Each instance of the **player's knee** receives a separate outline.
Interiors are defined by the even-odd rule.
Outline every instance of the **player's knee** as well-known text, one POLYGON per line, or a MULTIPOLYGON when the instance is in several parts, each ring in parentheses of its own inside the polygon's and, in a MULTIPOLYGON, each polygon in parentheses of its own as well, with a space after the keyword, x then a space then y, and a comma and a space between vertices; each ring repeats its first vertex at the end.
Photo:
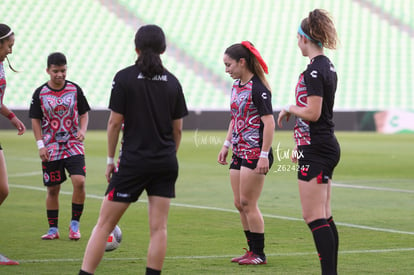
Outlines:
POLYGON ((48 197, 58 197, 60 189, 59 186, 52 186, 47 188, 47 193, 48 197))
POLYGON ((241 201, 239 200, 235 200, 234 203, 235 208, 240 212, 244 211, 243 210, 243 206, 242 208, 241 201))
POLYGON ((78 178, 72 181, 73 185, 74 189, 75 189, 79 192, 84 192, 85 188, 85 179, 83 178, 78 178))
POLYGON ((153 236, 167 236, 167 226, 165 225, 159 225, 155 226, 152 226, 150 229, 150 235, 153 236))
POLYGON ((82 192, 85 191, 85 182, 79 182, 81 183, 76 183, 78 184, 74 185, 74 189, 75 187, 78 191, 82 192))
POLYGON ((247 199, 243 198, 241 198, 240 201, 240 205, 242 209, 242 210, 246 212, 249 208, 251 205, 251 204, 247 199))

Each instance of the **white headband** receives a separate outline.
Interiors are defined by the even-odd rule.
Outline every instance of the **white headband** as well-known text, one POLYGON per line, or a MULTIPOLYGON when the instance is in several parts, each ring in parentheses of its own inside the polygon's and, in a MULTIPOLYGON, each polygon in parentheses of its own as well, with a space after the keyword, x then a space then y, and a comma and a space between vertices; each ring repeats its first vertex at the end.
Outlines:
POLYGON ((0 36, 0 40, 5 38, 11 35, 13 32, 14 31, 10 30, 9 33, 8 33, 5 35, 1 37, 0 36))

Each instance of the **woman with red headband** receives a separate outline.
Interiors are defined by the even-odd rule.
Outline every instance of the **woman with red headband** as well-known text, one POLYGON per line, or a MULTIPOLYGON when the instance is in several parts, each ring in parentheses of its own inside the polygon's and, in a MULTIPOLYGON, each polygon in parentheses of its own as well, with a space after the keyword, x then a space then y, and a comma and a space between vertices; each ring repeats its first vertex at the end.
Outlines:
MULTIPOLYGON (((6 87, 6 82, 3 64, 4 59, 8 61, 7 55, 12 53, 12 49, 15 40, 14 33, 8 25, 4 24, 0 24, 0 114, 9 119, 11 123, 18 131, 18 135, 22 135, 26 130, 25 126, 16 116, 10 109, 3 104, 3 99, 6 87)), ((9 191, 7 171, 5 158, 3 152, 1 145, 0 146, 0 206, 8 195, 9 191)), ((9 259, 3 255, 0 254, 0 265, 16 265, 19 263, 9 259)), ((16 71, 12 67, 9 62, 9 66, 12 71, 16 71)))
POLYGON ((326 11, 317 9, 309 13, 308 17, 302 20, 298 30, 298 44, 303 56, 309 57, 310 63, 307 68, 300 76, 296 88, 296 105, 288 105, 279 113, 278 124, 281 128, 283 118, 289 119, 291 115, 296 115, 296 124, 294 130, 294 137, 297 145, 296 149, 300 158, 293 158, 293 162, 298 162, 298 181, 303 217, 311 230, 319 256, 323 275, 337 274, 338 233, 332 217, 330 198, 331 198, 331 182, 333 171, 340 159, 340 147, 334 134, 333 111, 334 100, 337 84, 337 74, 334 66, 328 58, 324 55, 323 48, 335 49, 338 40, 336 31, 330 15, 326 11))
POLYGON ((235 44, 226 49, 223 59, 226 72, 235 80, 232 87, 230 107, 231 111, 231 118, 225 142, 218 156, 218 162, 223 165, 228 165, 226 159, 231 145, 233 154, 230 166, 230 179, 234 197, 234 203, 239 212, 242 225, 249 248, 243 256, 231 259, 232 262, 237 262, 242 265, 254 265, 267 263, 264 251, 264 221, 258 205, 258 201, 264 185, 265 176, 274 161, 271 147, 275 125, 271 100, 271 89, 263 73, 269 73, 266 64, 255 47, 247 40, 239 44, 235 44))

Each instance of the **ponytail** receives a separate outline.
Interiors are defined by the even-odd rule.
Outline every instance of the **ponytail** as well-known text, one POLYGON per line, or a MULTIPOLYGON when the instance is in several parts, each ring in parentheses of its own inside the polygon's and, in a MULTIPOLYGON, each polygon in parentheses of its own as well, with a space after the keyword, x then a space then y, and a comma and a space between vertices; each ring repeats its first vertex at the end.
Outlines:
POLYGON ((338 39, 337 34, 331 15, 327 11, 320 9, 315 9, 309 13, 308 17, 302 20, 302 22, 299 28, 298 33, 308 38, 312 42, 319 45, 321 47, 325 47, 329 49, 337 49, 338 39))
POLYGON ((143 50, 145 51, 140 51, 140 53, 136 62, 136 64, 139 68, 143 75, 150 78, 154 77, 156 75, 162 74, 164 70, 163 64, 159 54, 157 54, 150 50, 143 50))
POLYGON ((229 47, 225 50, 225 54, 226 54, 234 60, 238 61, 243 57, 246 61, 247 67, 253 74, 257 75, 262 82, 271 93, 270 86, 265 76, 268 72, 268 68, 265 62, 258 51, 251 42, 247 41, 243 41, 242 43, 234 44, 229 47))
POLYGON ((135 38, 135 45, 137 50, 139 50, 139 55, 136 64, 141 71, 144 76, 151 78, 164 72, 164 67, 161 60, 160 55, 165 51, 166 47, 166 41, 165 36, 163 30, 159 27, 155 25, 145 25, 138 29, 135 38))
MULTIPOLYGON (((14 35, 14 33, 8 25, 4 24, 0 24, 0 44, 2 44, 7 40, 11 37, 10 36, 14 35)), ((10 69, 14 72, 18 72, 18 71, 14 69, 9 60, 7 56, 6 55, 6 59, 8 63, 10 69)))

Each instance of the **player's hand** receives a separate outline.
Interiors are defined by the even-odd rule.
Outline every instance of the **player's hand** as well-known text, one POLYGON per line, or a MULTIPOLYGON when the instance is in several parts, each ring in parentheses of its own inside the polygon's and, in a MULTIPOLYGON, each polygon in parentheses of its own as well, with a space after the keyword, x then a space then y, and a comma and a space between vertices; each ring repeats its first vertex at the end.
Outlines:
POLYGON ((113 162, 112 164, 108 164, 106 168, 105 175, 106 178, 108 183, 109 183, 113 173, 114 173, 115 169, 115 165, 113 162))
POLYGON ((39 149, 39 155, 43 163, 44 162, 49 161, 49 156, 50 158, 48 151, 46 147, 42 147, 44 148, 39 149))
POLYGON ((77 134, 76 139, 82 142, 84 141, 86 135, 85 131, 81 130, 78 130, 77 134))
POLYGON ((18 131, 18 135, 23 135, 26 129, 25 125, 24 125, 16 116, 11 119, 11 123, 15 126, 18 131))
POLYGON ((228 155, 228 150, 230 149, 224 146, 222 146, 221 152, 220 150, 218 157, 218 160, 217 160, 219 164, 223 165, 227 165, 228 164, 226 160, 226 159, 228 155))
POLYGON ((284 111, 286 110, 281 110, 278 116, 277 123, 280 128, 282 128, 282 121, 286 116, 286 122, 288 122, 291 115, 291 113, 284 111))
POLYGON ((269 170, 269 159, 267 158, 259 158, 256 168, 255 167, 255 172, 259 174, 266 174, 269 170))

